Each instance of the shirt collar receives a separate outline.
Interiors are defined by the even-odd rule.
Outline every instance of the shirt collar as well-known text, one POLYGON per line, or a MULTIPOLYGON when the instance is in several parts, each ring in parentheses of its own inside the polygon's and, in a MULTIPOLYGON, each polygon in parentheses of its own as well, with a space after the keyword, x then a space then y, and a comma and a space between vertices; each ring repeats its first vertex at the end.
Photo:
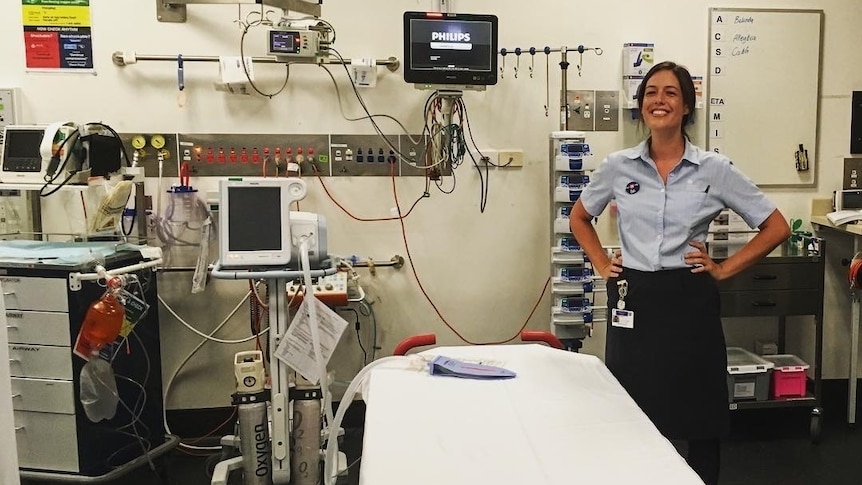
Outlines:
MULTIPOLYGON (((622 155, 626 158, 632 160, 641 160, 645 161, 651 159, 649 153, 648 138, 637 145, 631 148, 622 151, 622 155)), ((694 164, 700 165, 700 161, 697 155, 697 148, 686 138, 684 153, 682 159, 694 164)))

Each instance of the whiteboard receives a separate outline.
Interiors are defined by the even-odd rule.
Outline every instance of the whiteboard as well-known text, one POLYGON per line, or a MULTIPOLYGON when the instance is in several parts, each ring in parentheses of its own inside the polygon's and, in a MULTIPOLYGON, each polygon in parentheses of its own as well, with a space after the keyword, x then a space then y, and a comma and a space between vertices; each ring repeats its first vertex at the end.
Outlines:
POLYGON ((823 20, 823 10, 795 10, 710 8, 708 107, 707 112, 707 145, 709 149, 726 155, 760 187, 816 186, 816 160, 817 154, 823 20))

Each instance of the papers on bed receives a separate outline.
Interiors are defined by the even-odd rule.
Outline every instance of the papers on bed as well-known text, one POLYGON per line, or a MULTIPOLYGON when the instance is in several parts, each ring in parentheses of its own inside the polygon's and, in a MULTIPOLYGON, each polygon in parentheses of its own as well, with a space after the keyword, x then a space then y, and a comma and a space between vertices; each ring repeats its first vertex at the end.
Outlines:
POLYGON ((515 372, 499 367, 470 362, 466 362, 443 356, 436 356, 429 364, 429 371, 431 375, 446 376, 473 379, 508 379, 516 376, 515 372))

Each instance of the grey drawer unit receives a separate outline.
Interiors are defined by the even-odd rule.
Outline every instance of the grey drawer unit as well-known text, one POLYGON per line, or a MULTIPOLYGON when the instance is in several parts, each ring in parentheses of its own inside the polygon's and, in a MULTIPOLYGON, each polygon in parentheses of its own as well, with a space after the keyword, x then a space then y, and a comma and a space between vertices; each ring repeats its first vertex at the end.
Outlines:
POLYGON ((767 260, 748 269, 726 281, 721 283, 721 291, 727 291, 799 289, 817 289, 823 287, 823 265, 818 262, 774 263, 767 260))
POLYGON ((822 307, 821 300, 821 294, 815 289, 807 289, 795 290, 784 289, 780 290, 758 290, 721 292, 721 316, 730 317, 802 315, 816 315, 820 311, 818 307, 822 307))

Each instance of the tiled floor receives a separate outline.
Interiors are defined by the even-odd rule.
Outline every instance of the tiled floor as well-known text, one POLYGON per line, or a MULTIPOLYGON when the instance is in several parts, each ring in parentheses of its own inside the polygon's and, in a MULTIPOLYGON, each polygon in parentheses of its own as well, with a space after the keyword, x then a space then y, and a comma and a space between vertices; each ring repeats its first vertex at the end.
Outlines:
MULTIPOLYGON (((809 438, 810 411, 803 409, 768 409, 733 413, 733 426, 731 436, 722 442, 722 460, 721 485, 862 485, 862 429, 852 429, 846 425, 840 393, 825 403, 821 443, 814 445, 809 438)), ((207 471, 207 459, 174 452, 158 461, 158 474, 144 467, 119 480, 114 481, 109 485, 141 485, 146 484, 175 485, 204 485, 210 483, 207 471)), ((361 442, 361 428, 348 430, 346 452, 355 457, 361 442)), ((355 485, 358 481, 357 470, 351 470, 350 479, 343 482, 355 485)), ((42 483, 30 481, 24 483, 33 484, 42 483)))

